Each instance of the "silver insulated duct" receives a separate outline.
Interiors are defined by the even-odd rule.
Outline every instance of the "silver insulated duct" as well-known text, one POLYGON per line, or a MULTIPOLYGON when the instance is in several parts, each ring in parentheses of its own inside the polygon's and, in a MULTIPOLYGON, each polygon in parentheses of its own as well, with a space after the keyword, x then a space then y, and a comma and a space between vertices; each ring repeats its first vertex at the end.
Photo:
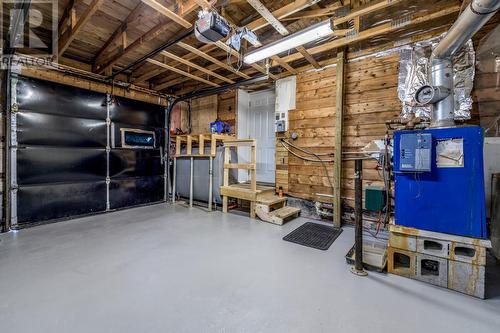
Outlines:
POLYGON ((431 121, 431 127, 445 127, 454 126, 454 107, 453 84, 453 67, 451 58, 459 48, 477 32, 495 13, 500 7, 500 0, 473 0, 461 14, 442 40, 434 49, 430 61, 430 81, 432 86, 425 86, 420 88, 416 93, 415 99, 420 104, 432 104, 431 121))

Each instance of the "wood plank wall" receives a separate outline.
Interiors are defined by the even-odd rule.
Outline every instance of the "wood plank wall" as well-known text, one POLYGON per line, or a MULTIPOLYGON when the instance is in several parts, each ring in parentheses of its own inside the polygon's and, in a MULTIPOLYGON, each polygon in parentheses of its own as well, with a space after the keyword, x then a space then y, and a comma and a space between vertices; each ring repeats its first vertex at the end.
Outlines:
POLYGON ((500 130, 499 126, 500 122, 500 72, 489 72, 483 73, 477 72, 473 97, 477 111, 480 117, 480 124, 485 130, 487 136, 500 136, 500 130))
POLYGON ((218 102, 217 115, 219 119, 230 124, 231 126, 231 133, 237 133, 237 90, 233 89, 234 90, 229 90, 218 95, 218 102))
POLYGON ((216 120, 217 116, 218 98, 217 94, 209 96, 193 99, 191 103, 191 109, 192 129, 191 134, 197 135, 198 134, 205 134, 210 132, 210 123, 216 120))
MULTIPOLYGON (((346 91, 344 116, 343 151, 358 151, 372 140, 383 138, 386 132, 385 121, 398 116, 400 109, 400 103, 396 91, 399 69, 399 54, 395 53, 384 57, 371 57, 346 64, 345 87, 346 91)), ((333 153, 335 138, 335 106, 336 68, 332 67, 321 71, 300 74, 297 78, 297 109, 289 113, 289 137, 294 131, 300 137, 292 143, 317 153, 333 153)), ((281 163, 276 167, 282 174, 288 170, 288 185, 282 175, 278 176, 280 186, 287 190, 290 195, 304 199, 326 202, 331 202, 331 199, 317 194, 332 194, 333 172, 333 164, 305 161, 286 152, 278 145, 277 156, 282 159, 288 157, 288 165, 281 163)), ((354 187, 354 163, 346 160, 343 164, 343 181, 342 185, 344 200, 349 205, 353 205, 354 187)), ((364 186, 384 184, 378 172, 375 161, 365 161, 364 186)), ((332 159, 327 155, 324 159, 332 159)), ((282 162, 277 157, 277 163, 282 162)))
MULTIPOLYGON (((228 91, 218 94, 195 99, 192 100, 191 113, 192 111, 192 130, 191 134, 205 134, 210 132, 209 124, 218 118, 225 122, 231 123, 231 133, 236 133, 237 125, 237 95, 236 90, 228 90, 228 91)), ((187 118, 187 113, 181 116, 181 118, 187 118)), ((187 112, 187 107, 185 111, 187 112)))

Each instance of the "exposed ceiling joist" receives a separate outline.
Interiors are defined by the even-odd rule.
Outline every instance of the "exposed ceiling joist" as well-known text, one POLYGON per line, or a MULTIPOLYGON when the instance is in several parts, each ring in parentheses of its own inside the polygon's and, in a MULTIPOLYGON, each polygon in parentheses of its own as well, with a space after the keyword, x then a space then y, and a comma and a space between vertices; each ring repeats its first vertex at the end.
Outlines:
POLYGON ((179 69, 168 65, 162 62, 152 59, 147 59, 147 62, 169 70, 175 72, 179 74, 204 83, 215 87, 219 87, 220 85, 192 74, 179 69))
MULTIPOLYGON (((237 58, 242 60, 240 54, 230 47, 224 43, 220 41, 214 43, 216 46, 225 51, 229 53, 233 56, 237 58)), ((264 68, 259 65, 254 63, 254 64, 249 65, 258 71, 269 76, 271 78, 275 80, 277 78, 276 76, 272 74, 267 72, 264 68)))
MULTIPOLYGON (((333 40, 333 41, 325 43, 309 49, 307 50, 311 54, 316 54, 348 45, 352 43, 395 31, 401 28, 404 25, 398 24, 393 24, 390 22, 359 32, 356 36, 347 38, 345 37, 333 40)), ((437 12, 432 13, 416 18, 409 18, 403 23, 405 26, 423 23, 456 13, 460 10, 460 5, 455 5, 437 12)), ((281 59, 290 62, 301 59, 302 55, 300 53, 296 53, 281 59)))
MULTIPOLYGON (((291 15, 316 4, 322 0, 297 0, 283 7, 272 12, 275 17, 282 18, 291 15)), ((247 24, 246 27, 251 30, 258 30, 270 24, 263 18, 259 18, 247 24)), ((198 49, 200 51, 206 54, 218 48, 222 48, 220 46, 216 46, 212 44, 208 44, 198 49)), ((183 59, 188 60, 192 60, 199 56, 202 57, 202 56, 193 52, 183 57, 183 59)), ((192 3, 198 0, 190 0, 187 2, 191 3, 190 7, 184 5, 189 9, 193 10, 192 3)), ((241 2, 246 2, 246 0, 241 0, 241 2)), ((235 73, 234 70, 228 69, 235 73)), ((257 65, 261 69, 263 68, 257 65)))
POLYGON ((380 2, 363 7, 356 10, 345 16, 333 20, 333 24, 336 26, 354 19, 376 11, 390 7, 397 4, 403 0, 386 0, 380 2))
POLYGON ((141 75, 137 77, 131 79, 131 82, 135 84, 146 81, 160 74, 165 72, 166 70, 162 68, 155 68, 155 69, 148 71, 141 75))
MULTIPOLYGON (((280 8, 272 12, 272 15, 278 19, 281 19, 294 14, 302 10, 310 7, 320 2, 322 0, 297 0, 280 8)), ((251 30, 256 31, 265 27, 270 23, 264 18, 262 17, 246 25, 247 28, 251 30)))
POLYGON ((281 66, 293 74, 298 74, 298 72, 291 66, 287 63, 283 61, 282 60, 281 58, 275 55, 270 58, 273 60, 281 66))
POLYGON ((188 66, 192 68, 194 68, 204 73, 217 78, 228 83, 234 83, 234 81, 227 78, 223 76, 205 68, 194 63, 184 59, 167 51, 162 51, 161 54, 171 59, 175 60, 188 66))
MULTIPOLYGON (((270 24, 280 35, 285 36, 289 34, 288 29, 258 0, 247 0, 250 5, 270 24)), ((319 65, 310 54, 306 51, 304 47, 299 47, 295 49, 302 54, 315 68, 319 68, 319 65)), ((284 61, 276 55, 271 58, 274 60, 281 65, 281 66, 295 74, 298 72, 285 61, 284 61)))
MULTIPOLYGON (((191 79, 184 77, 179 77, 171 76, 166 78, 161 82, 159 82, 156 86, 160 91, 166 88, 177 85, 182 84, 189 81, 191 79)), ((250 77, 254 74, 259 72, 252 68, 248 68, 244 71, 240 71, 250 77)), ((207 69, 212 70, 218 70, 218 65, 214 64, 207 67, 207 69)), ((227 76, 235 81, 238 78, 236 74, 232 74, 227 76)), ((199 76, 204 74, 202 72, 198 71, 190 73, 199 76)), ((231 61, 233 62, 237 61, 237 59, 233 57, 231 61)))
POLYGON ((133 22, 137 20, 137 19, 143 11, 145 6, 142 2, 139 2, 137 6, 133 9, 122 23, 113 33, 108 39, 98 52, 94 59, 93 63, 95 64, 103 62, 103 59, 106 52, 113 44, 129 27, 133 22))
POLYGON ((313 65, 313 67, 317 69, 321 67, 320 66, 316 60, 313 57, 305 48, 304 46, 300 46, 295 49, 312 65, 313 65))
POLYGON ((327 8, 313 9, 302 12, 280 19, 282 21, 298 20, 303 19, 310 18, 314 18, 333 15, 336 10, 342 6, 340 2, 336 2, 335 4, 325 7, 327 8))
POLYGON ((155 0, 140 0, 144 3, 168 18, 187 29, 191 28, 192 24, 179 15, 175 13, 166 7, 155 0))
POLYGON ((222 68, 223 68, 232 72, 246 79, 250 78, 251 77, 245 74, 240 71, 238 71, 233 67, 228 65, 228 64, 221 61, 196 48, 189 45, 183 42, 178 42, 177 45, 192 53, 213 63, 214 64, 216 64, 222 68))
MULTIPOLYGON (((86 9, 75 24, 68 28, 59 39, 58 48, 58 55, 62 56, 83 26, 87 23, 96 11, 97 11, 104 0, 93 0, 86 9)), ((68 13, 72 13, 72 10, 69 10, 68 13)))
POLYGON ((76 17, 76 12, 74 8, 75 0, 70 0, 68 4, 65 8, 61 17, 58 24, 58 31, 62 34, 67 26, 69 27, 74 26, 75 23, 76 25, 76 20, 74 20, 76 17))
POLYGON ((267 7, 262 4, 259 0, 247 0, 247 1, 265 20, 277 31, 282 35, 286 35, 290 33, 289 32, 279 20, 269 11, 267 7))
MULTIPOLYGON (((104 72, 115 64, 124 56, 134 50, 138 48, 160 35, 164 31, 168 28, 168 20, 164 19, 159 24, 152 28, 125 48, 116 54, 107 59, 102 60, 102 62, 95 63, 95 72, 100 73, 104 72)), ((186 16, 198 7, 194 6, 190 6, 184 11, 182 15, 186 16)))

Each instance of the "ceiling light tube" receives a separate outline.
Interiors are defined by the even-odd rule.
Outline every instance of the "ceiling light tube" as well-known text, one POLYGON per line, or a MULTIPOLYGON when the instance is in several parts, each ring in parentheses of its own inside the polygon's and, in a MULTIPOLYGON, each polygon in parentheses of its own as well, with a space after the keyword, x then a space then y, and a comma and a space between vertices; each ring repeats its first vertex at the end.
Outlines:
POLYGON ((286 51, 330 35, 334 32, 331 20, 328 20, 318 23, 300 31, 257 49, 245 55, 244 60, 245 64, 252 64, 256 62, 270 57, 286 51))

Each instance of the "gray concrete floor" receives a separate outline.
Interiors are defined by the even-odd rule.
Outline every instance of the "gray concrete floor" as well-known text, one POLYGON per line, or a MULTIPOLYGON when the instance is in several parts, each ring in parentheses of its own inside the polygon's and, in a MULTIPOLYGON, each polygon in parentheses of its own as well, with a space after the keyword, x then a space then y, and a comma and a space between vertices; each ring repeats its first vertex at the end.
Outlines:
POLYGON ((299 219, 280 227, 231 214, 206 213, 197 208, 189 209, 180 206, 156 205, 37 227, 14 233, 0 235, 0 332, 312 332, 500 332, 500 289, 496 285, 490 299, 482 301, 455 292, 396 276, 374 273, 365 278, 352 276, 343 256, 353 243, 353 230, 347 227, 329 250, 324 252, 282 241, 282 237, 305 221, 299 219))

